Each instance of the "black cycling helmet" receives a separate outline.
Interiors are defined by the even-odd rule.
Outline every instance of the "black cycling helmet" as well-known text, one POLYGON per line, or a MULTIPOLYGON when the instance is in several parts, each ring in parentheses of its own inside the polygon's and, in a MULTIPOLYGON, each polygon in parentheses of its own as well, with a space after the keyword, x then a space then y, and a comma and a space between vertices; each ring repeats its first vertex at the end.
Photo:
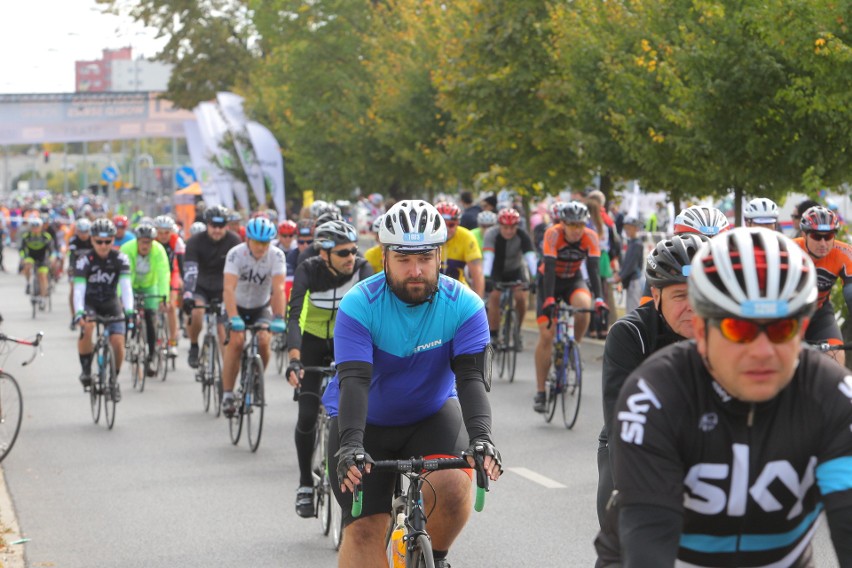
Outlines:
POLYGON ((104 218, 98 218, 92 222, 91 229, 91 235, 95 237, 106 238, 110 238, 114 237, 117 231, 115 225, 110 219, 104 218))
POLYGON ((228 220, 228 209, 220 205, 209 206, 205 211, 204 218, 206 223, 211 224, 225 224, 228 220))
POLYGON ((314 246, 319 249, 324 249, 328 250, 338 245, 358 242, 357 232, 353 226, 343 221, 336 220, 327 222, 321 225, 317 226, 314 236, 314 246))
POLYGON ((138 239, 154 239, 157 234, 157 230, 154 226, 145 224, 144 225, 140 225, 136 228, 135 233, 138 239))
POLYGON ((675 236, 658 242, 653 251, 647 257, 645 270, 646 278, 650 286, 661 289, 674 284, 681 284, 686 283, 690 270, 691 261, 703 243, 709 241, 708 237, 699 233, 689 233, 675 236))
POLYGON ((331 210, 326 210, 315 219, 315 225, 318 227, 323 224, 332 221, 343 221, 343 217, 339 212, 331 210))

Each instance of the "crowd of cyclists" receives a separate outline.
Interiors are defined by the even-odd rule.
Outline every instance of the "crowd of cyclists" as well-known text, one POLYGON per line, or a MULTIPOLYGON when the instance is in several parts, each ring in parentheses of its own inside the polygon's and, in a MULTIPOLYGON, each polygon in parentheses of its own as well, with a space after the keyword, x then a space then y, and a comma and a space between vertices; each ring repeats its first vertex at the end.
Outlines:
MULTIPOLYGON (((852 247, 837 238, 843 224, 834 211, 815 202, 799 203, 794 214, 800 235, 792 240, 781 233, 778 205, 766 198, 752 199, 744 208, 744 227, 735 228, 719 209, 703 206, 686 207, 673 221, 674 233, 647 247, 641 218, 608 213, 601 192, 549 202, 528 219, 519 200, 486 196, 478 203, 465 191, 458 199, 386 201, 373 198, 367 238, 333 203, 315 201, 290 220, 266 209, 244 217, 221 206, 205 207, 192 227, 182 227, 170 216, 111 216, 91 205, 31 204, 3 227, 18 243, 27 294, 49 294, 49 280, 68 270, 72 330, 79 330, 80 384, 91 389, 94 316, 112 319, 107 326, 119 373, 123 363, 125 338, 144 314, 148 345, 145 373, 154 374, 155 314, 166 313, 169 358, 175 358, 182 327, 188 340, 187 366, 198 368, 203 307, 221 305, 217 332, 222 343, 228 329, 231 341, 223 347, 221 412, 228 418, 235 413, 234 391, 247 325, 262 324, 258 345, 265 366, 270 359, 270 333, 285 334, 288 362, 284 376, 297 392, 298 416, 293 437, 300 470, 294 508, 300 517, 315 517, 315 491, 311 468, 320 403, 333 419, 328 464, 342 482, 332 487, 345 515, 340 566, 387 566, 384 545, 394 476, 369 471, 373 460, 452 455, 484 456, 484 470, 493 481, 502 474, 502 460, 491 434, 490 351, 499 346, 499 284, 512 284, 516 311, 523 322, 533 292, 536 328, 534 412, 545 412, 545 379, 552 361, 553 322, 560 300, 577 309, 574 337, 604 339, 603 384, 604 425, 599 437, 597 510, 601 531, 595 542, 600 566, 670 566, 677 560, 697 566, 810 566, 811 541, 819 513, 825 510, 841 566, 852 566, 852 378, 844 371, 844 349, 815 353, 806 344, 844 347, 830 292, 839 279, 845 304, 852 310, 852 247), (357 485, 378 496, 357 520, 349 511, 357 485), (339 373, 326 387, 317 368, 334 363, 339 373), (362 252, 358 243, 371 237, 376 244, 362 252), (616 311, 615 291, 625 296, 616 311), (610 322, 610 307, 623 317, 610 322)), ((469 473, 452 470, 431 473, 430 527, 436 567, 448 567, 448 550, 466 523, 470 508, 469 473)), ((525 350, 520 332, 513 346, 525 350)), ((109 396, 121 400, 119 384, 109 396)))

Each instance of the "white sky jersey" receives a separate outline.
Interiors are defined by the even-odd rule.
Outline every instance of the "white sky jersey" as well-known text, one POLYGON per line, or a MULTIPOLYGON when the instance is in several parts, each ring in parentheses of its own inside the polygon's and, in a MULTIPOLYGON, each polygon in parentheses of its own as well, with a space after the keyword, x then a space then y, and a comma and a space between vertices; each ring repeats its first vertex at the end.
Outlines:
POLYGON ((259 259, 255 259, 252 255, 247 244, 243 243, 231 249, 227 255, 224 268, 224 273, 237 275, 236 302, 239 307, 252 309, 267 305, 270 301, 272 277, 278 275, 286 276, 286 266, 284 253, 279 248, 271 246, 267 249, 267 253, 259 259))

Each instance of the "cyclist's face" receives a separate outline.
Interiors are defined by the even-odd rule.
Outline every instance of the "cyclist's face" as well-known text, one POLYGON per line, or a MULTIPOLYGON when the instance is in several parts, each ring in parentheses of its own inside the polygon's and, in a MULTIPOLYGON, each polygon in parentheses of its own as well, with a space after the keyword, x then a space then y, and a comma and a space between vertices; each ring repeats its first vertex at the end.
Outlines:
POLYGON ((655 287, 651 288, 652 297, 655 305, 673 331, 685 338, 690 339, 694 337, 693 318, 694 313, 688 299, 687 284, 674 284, 661 289, 655 287))
POLYGON ((757 223, 750 220, 746 220, 744 224, 748 227, 753 227, 764 228, 772 230, 777 230, 777 223, 757 223))
POLYGON ((271 243, 267 242, 265 243, 257 241, 251 239, 247 239, 247 243, 251 253, 253 257, 258 259, 264 256, 269 249, 271 243))
POLYGON ((500 233, 504 240, 508 240, 512 239, 517 233, 518 228, 517 224, 512 225, 500 224, 500 233))
POLYGON ((447 233, 448 237, 447 240, 452 239, 456 233, 459 223, 457 220, 446 220, 447 233))
POLYGON ((772 343, 765 332, 761 331, 755 339, 749 343, 739 343, 726 339, 718 328, 705 322, 703 318, 695 316, 694 321, 696 344, 711 375, 728 393, 739 400, 749 402, 763 402, 773 398, 790 383, 796 368, 801 348, 801 342, 807 326, 803 324, 796 335, 790 340, 780 343, 772 343))
POLYGON ((355 243, 346 243, 337 245, 330 250, 326 252, 326 260, 336 272, 346 275, 352 274, 354 270, 356 256, 353 253, 346 256, 341 256, 336 253, 350 251, 357 246, 355 243))
POLYGON ((294 236, 292 235, 278 235, 278 239, 282 246, 286 250, 290 250, 291 248, 294 236))
POLYGON ((570 243, 575 243, 581 240, 585 227, 583 223, 563 223, 563 228, 566 240, 570 243))
POLYGON ((805 235, 807 249, 811 256, 818 259, 824 257, 833 249, 835 242, 834 238, 835 232, 815 232, 817 233, 807 232, 805 235), (818 239, 813 237, 815 236, 819 237, 818 239))
POLYGON ((146 256, 150 253, 152 246, 152 239, 144 238, 140 238, 142 239, 137 239, 137 251, 139 255, 146 256))
POLYGON ((416 304, 424 301, 434 293, 437 288, 439 263, 439 251, 435 250, 422 254, 413 254, 407 255, 392 251, 385 251, 385 264, 387 281, 392 290, 403 302, 416 304))
POLYGON ((217 241, 222 239, 226 234, 228 230, 226 224, 215 224, 207 223, 207 234, 213 241, 217 241))
POLYGON ((167 229, 157 229, 157 240, 162 243, 166 243, 170 240, 171 234, 171 230, 167 229))

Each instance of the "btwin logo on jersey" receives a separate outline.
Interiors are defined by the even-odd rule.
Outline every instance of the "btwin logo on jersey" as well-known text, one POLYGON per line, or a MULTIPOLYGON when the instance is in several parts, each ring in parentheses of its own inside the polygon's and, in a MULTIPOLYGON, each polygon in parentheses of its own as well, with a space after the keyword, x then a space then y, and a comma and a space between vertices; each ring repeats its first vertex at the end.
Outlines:
POLYGON ((657 409, 661 409, 661 404, 654 393, 643 379, 639 379, 637 386, 641 391, 630 396, 626 401, 629 411, 622 411, 618 413, 617 419, 622 423, 621 434, 621 439, 626 442, 642 445, 644 437, 644 425, 647 420, 646 414, 650 410, 652 405, 657 409))
POLYGON ((684 484, 690 493, 684 493, 684 506, 701 514, 708 515, 716 515, 725 511, 728 516, 739 517, 745 514, 749 497, 764 511, 772 513, 782 510, 784 506, 772 492, 778 493, 784 486, 796 499, 786 517, 789 521, 802 513, 804 499, 815 482, 816 457, 812 455, 801 479, 790 462, 785 460, 777 460, 766 463, 753 484, 748 486, 749 475, 750 451, 748 446, 743 444, 733 444, 732 464, 718 463, 700 463, 691 467, 684 480, 684 484), (728 489, 706 481, 723 481, 730 480, 728 489))
POLYGON ((417 353, 438 347, 442 345, 442 339, 437 339, 437 340, 427 343, 418 346, 414 348, 414 353, 417 353))

